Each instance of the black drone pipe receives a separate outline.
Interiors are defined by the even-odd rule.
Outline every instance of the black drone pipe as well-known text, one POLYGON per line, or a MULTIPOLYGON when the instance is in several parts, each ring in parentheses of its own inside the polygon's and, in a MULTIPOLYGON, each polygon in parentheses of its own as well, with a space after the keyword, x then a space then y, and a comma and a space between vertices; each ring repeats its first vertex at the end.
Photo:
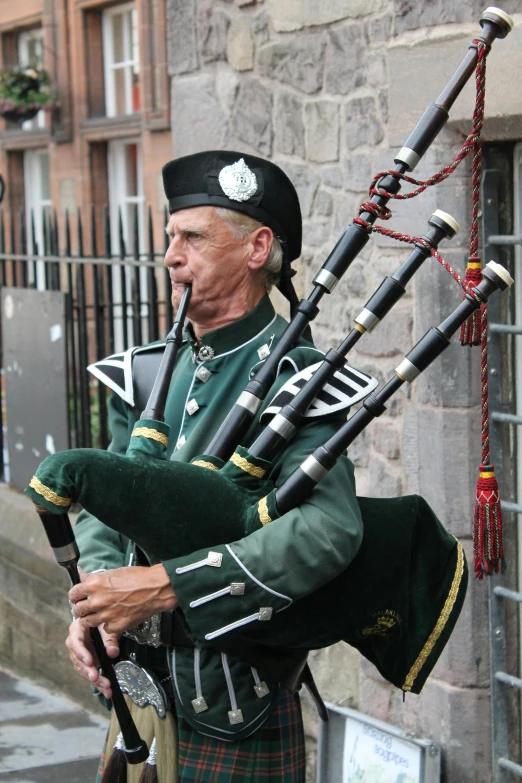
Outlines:
MULTIPOLYGON (((146 742, 140 737, 129 710, 118 682, 112 663, 107 654, 104 643, 98 628, 91 628, 90 633, 96 654, 104 676, 109 680, 112 692, 112 701, 118 720, 125 746, 124 753, 129 764, 140 764, 148 758, 149 752, 146 742)), ((57 562, 68 571, 71 580, 74 585, 79 584, 81 580, 78 569, 79 552, 75 539, 72 527, 67 513, 59 515, 52 514, 42 507, 37 506, 36 508, 44 527, 57 562)))
POLYGON ((475 287, 465 294, 464 299, 457 309, 437 327, 432 327, 411 350, 397 368, 395 376, 378 393, 370 395, 364 402, 362 406, 326 443, 315 450, 275 492, 275 502, 280 516, 300 504, 310 493, 322 477, 331 469, 353 441, 373 419, 383 414, 386 409, 385 404, 396 391, 406 382, 410 383, 422 372, 449 346, 451 337, 474 311, 480 308, 496 290, 502 291, 511 285, 513 281, 507 272, 500 264, 489 262, 483 271, 483 280, 475 287))
POLYGON ((448 214, 437 210, 429 221, 430 230, 415 244, 414 249, 406 260, 391 277, 386 277, 355 320, 356 325, 338 348, 327 352, 321 365, 296 396, 275 415, 257 439, 249 448, 249 453, 254 457, 271 460, 293 435, 313 400, 343 365, 348 354, 365 332, 372 332, 406 292, 406 285, 443 239, 451 239, 459 229, 458 223, 448 214))
POLYGON ((158 373, 146 407, 142 413, 140 419, 151 419, 164 422, 164 411, 169 387, 177 355, 183 339, 183 328, 191 296, 192 288, 191 284, 186 284, 173 326, 166 339, 166 345, 158 373))
MULTIPOLYGON (((305 329, 316 316, 319 310, 318 305, 324 294, 332 292, 344 273, 369 240, 367 228, 354 221, 344 232, 313 281, 315 287, 308 299, 300 302, 298 311, 263 366, 242 392, 206 450, 207 455, 227 460, 241 441, 276 377, 279 364, 284 355, 294 348, 305 329)), ((451 107, 476 67, 478 59, 478 44, 473 41, 465 58, 435 103, 427 108, 395 159, 395 169, 393 174, 384 176, 378 187, 389 194, 397 194, 401 187, 400 178, 394 174, 403 174, 414 169, 447 121, 451 107)), ((496 38, 504 38, 512 28, 512 19, 500 9, 487 8, 480 21, 482 31, 476 40, 490 47, 496 38)), ((382 194, 374 194, 370 202, 384 208, 391 197, 382 194)), ((362 212, 360 217, 371 225, 377 220, 377 213, 362 212)))

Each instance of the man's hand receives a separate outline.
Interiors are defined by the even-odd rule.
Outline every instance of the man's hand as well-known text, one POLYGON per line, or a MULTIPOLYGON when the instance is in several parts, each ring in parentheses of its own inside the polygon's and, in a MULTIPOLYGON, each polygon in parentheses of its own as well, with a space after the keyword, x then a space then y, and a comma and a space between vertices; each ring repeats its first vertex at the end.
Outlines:
MULTIPOLYGON (((75 670, 97 688, 106 698, 111 698, 112 694, 109 680, 98 672, 98 665, 90 635, 90 628, 84 620, 76 620, 71 623, 66 644, 75 670)), ((106 633, 103 629, 99 629, 109 658, 116 658, 119 654, 118 635, 106 633)))
POLYGON ((137 625, 158 612, 177 608, 178 602, 164 566, 159 564, 151 567, 131 566, 83 576, 81 583, 74 586, 69 593, 69 599, 73 607, 73 614, 89 627, 102 626, 107 634, 120 634, 127 629, 137 625))

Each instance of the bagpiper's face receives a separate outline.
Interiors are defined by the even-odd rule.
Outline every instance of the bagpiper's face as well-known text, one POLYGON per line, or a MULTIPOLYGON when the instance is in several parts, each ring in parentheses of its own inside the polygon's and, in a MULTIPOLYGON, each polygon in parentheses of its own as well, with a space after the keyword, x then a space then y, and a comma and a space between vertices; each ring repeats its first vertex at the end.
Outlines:
POLYGON ((249 274, 249 263, 251 252, 250 237, 236 238, 227 222, 218 216, 213 207, 203 206, 181 210, 171 215, 166 229, 169 237, 169 246, 165 256, 165 263, 168 268, 172 284, 172 301, 174 308, 178 306, 186 283, 192 283, 192 294, 189 314, 193 314, 203 305, 207 311, 211 307, 219 308, 220 304, 228 299, 231 291, 246 284, 250 285, 249 274))

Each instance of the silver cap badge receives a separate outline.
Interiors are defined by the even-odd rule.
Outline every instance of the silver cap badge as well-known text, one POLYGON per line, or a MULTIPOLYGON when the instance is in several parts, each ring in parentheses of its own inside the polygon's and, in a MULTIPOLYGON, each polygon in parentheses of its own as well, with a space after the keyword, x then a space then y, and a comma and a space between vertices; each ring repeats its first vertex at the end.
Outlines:
POLYGON ((224 167, 219 174, 219 183, 224 193, 232 200, 241 202, 246 201, 256 193, 258 185, 256 176, 252 170, 251 171, 242 157, 238 162, 224 167))

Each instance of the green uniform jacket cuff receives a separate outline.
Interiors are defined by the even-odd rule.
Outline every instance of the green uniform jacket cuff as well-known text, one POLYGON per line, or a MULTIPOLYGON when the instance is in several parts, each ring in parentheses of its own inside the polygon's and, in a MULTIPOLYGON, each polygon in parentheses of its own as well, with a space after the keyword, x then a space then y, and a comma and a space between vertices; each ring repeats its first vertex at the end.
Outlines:
POLYGON ((292 599, 288 596, 273 590, 256 578, 242 563, 234 552, 233 545, 224 544, 200 550, 187 556, 163 562, 168 574, 192 635, 200 645, 211 644, 213 640, 244 626, 260 622, 269 623, 273 615, 291 605, 292 599))

